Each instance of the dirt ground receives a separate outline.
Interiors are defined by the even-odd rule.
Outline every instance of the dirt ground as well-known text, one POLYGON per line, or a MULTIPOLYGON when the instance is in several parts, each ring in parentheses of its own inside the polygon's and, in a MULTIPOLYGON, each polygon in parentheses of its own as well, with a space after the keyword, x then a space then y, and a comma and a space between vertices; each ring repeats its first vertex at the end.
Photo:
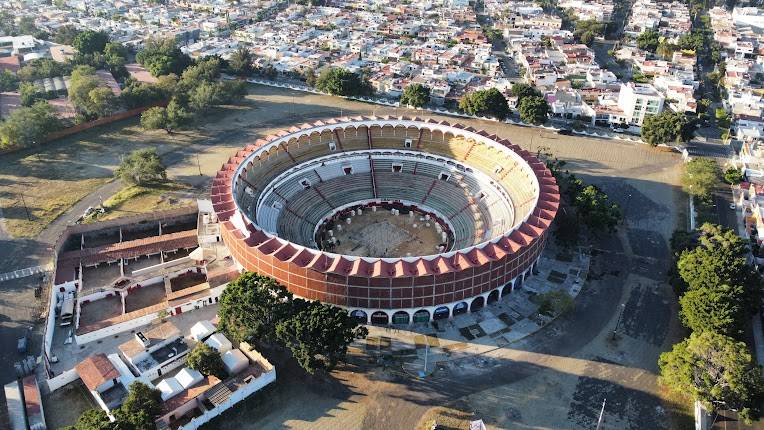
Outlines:
POLYGON ((73 424, 82 413, 89 409, 98 408, 98 406, 92 399, 92 397, 85 386, 78 380, 49 395, 43 397, 43 408, 45 412, 47 428, 56 429, 73 424))
POLYGON ((352 224, 341 223, 342 230, 334 229, 334 233, 339 243, 331 252, 349 255, 376 257, 404 257, 408 255, 428 255, 436 253, 438 246, 441 242, 441 238, 436 230, 435 223, 420 221, 418 216, 411 218, 407 215, 396 216, 385 210, 372 211, 367 209, 362 215, 352 217, 352 224))
POLYGON ((125 297, 125 312, 127 313, 157 304, 165 300, 166 295, 164 283, 158 283, 142 287, 132 291, 125 297))

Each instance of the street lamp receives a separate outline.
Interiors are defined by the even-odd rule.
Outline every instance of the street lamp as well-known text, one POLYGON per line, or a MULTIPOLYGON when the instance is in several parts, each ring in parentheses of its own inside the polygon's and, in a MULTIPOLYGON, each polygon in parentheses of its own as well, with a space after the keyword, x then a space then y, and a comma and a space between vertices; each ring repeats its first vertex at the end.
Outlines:
POLYGON ((617 331, 620 325, 625 308, 625 303, 620 304, 620 310, 617 321, 616 325, 612 333, 612 339, 615 340, 616 334, 617 331))

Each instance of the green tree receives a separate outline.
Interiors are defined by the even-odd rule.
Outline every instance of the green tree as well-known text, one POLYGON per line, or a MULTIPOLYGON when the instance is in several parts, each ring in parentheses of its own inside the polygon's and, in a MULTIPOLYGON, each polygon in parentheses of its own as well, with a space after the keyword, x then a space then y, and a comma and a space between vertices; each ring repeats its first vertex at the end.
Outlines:
POLYGON ((220 322, 220 329, 234 340, 251 342, 258 340, 269 342, 276 342, 276 326, 278 322, 287 319, 291 312, 291 304, 292 294, 274 280, 248 271, 229 284, 221 295, 219 312, 220 322))
POLYGON ((116 111, 119 107, 119 100, 110 89, 102 85, 101 81, 97 77, 93 68, 89 66, 77 66, 72 73, 69 84, 69 99, 78 111, 88 118, 96 118, 106 116, 116 111))
POLYGON ((665 41, 662 41, 658 46, 655 52, 660 57, 665 60, 671 60, 672 57, 675 51, 679 50, 678 46, 665 41))
POLYGON ((156 77, 172 73, 179 75, 189 66, 192 64, 192 60, 178 48, 173 38, 167 38, 165 39, 150 39, 145 42, 143 48, 136 56, 136 61, 145 67, 156 77))
POLYGON ((544 98, 536 96, 524 97, 518 107, 520 117, 524 122, 538 125, 545 123, 551 110, 549 105, 544 98))
POLYGON ((430 88, 424 85, 418 83, 414 83, 409 85, 405 88, 400 101, 401 104, 416 107, 422 107, 429 103, 430 97, 430 88))
POLYGON ((599 22, 595 20, 579 20, 575 22, 575 29, 573 32, 574 37, 580 42, 589 46, 593 41, 595 37, 603 34, 605 27, 604 23, 599 22))
POLYGON ((214 105, 218 103, 218 93, 216 85, 213 83, 204 81, 199 84, 190 91, 189 98, 189 107, 195 112, 204 114, 214 105))
POLYGON ((197 86, 201 83, 215 81, 220 77, 221 67, 221 60, 215 57, 211 57, 199 61, 194 65, 188 67, 181 75, 178 85, 185 89, 191 89, 197 86))
POLYGON ((219 352, 202 342, 198 342, 194 347, 187 357, 187 364, 190 368, 198 371, 206 376, 213 375, 222 380, 227 376, 224 363, 219 352))
POLYGON ((640 49, 654 53, 655 53, 661 41, 661 35, 655 30, 651 29, 644 31, 637 36, 637 47, 640 49))
POLYGON ((552 316, 557 316, 572 310, 575 304, 573 299, 567 292, 560 290, 554 290, 538 295, 539 305, 538 313, 543 315, 552 316))
POLYGON ((83 54, 88 54, 101 53, 109 41, 109 37, 106 33, 101 31, 85 30, 75 36, 72 42, 72 46, 79 52, 83 54))
POLYGON ((140 123, 143 128, 147 130, 164 129, 168 133, 172 132, 172 127, 170 127, 167 118, 166 108, 162 107, 153 107, 146 110, 141 113, 140 123))
POLYGON ((540 97, 542 95, 537 89, 530 85, 523 83, 516 83, 512 85, 510 92, 512 96, 518 97, 517 98, 518 105, 524 98, 534 96, 540 97))
POLYGON ((662 353, 659 360, 660 374, 660 382, 672 390, 683 395, 688 394, 702 403, 709 410, 717 410, 720 406, 724 409, 736 409, 743 420, 749 423, 759 416, 759 403, 764 387, 761 368, 754 363, 753 358, 745 344, 728 337, 711 332, 691 333, 689 338, 675 345, 671 351, 662 353))
POLYGON ((30 61, 17 72, 17 77, 22 81, 31 81, 41 79, 64 76, 70 74, 72 70, 72 66, 64 63, 59 63, 49 58, 41 58, 30 61))
POLYGON ((332 370, 337 363, 345 358, 349 344, 358 338, 363 338, 368 334, 368 330, 362 326, 343 309, 316 301, 307 301, 300 299, 295 299, 293 306, 295 310, 290 318, 280 321, 276 327, 276 336, 285 346, 291 350, 293 355, 303 369, 312 374, 318 369, 332 370))
POLYGON ((141 185, 166 179, 166 169, 162 162, 155 148, 145 149, 135 150, 122 160, 119 167, 115 170, 114 175, 129 184, 134 184, 141 185))
POLYGON ((724 180, 728 183, 732 185, 737 185, 744 181, 744 177, 742 172, 739 168, 731 167, 724 172, 724 180))
POLYGON ((19 86, 19 92, 21 105, 27 107, 31 106, 38 101, 46 99, 39 90, 33 83, 29 82, 22 82, 19 86))
POLYGON ((82 413, 77 420, 73 428, 76 430, 113 430, 113 425, 105 412, 101 409, 89 409, 82 413))
POLYGON ((693 131, 692 125, 684 114, 670 111, 664 111, 656 115, 650 115, 645 117, 641 130, 641 136, 646 142, 652 146, 663 144, 686 142, 692 137, 693 131))
POLYGON ((15 148, 32 146, 41 143, 45 136, 49 133, 61 128, 61 122, 57 117, 54 108, 44 101, 40 101, 29 107, 22 107, 12 112, 4 121, 0 122, 0 148, 15 148))
POLYGON ((2 70, 0 73, 0 91, 13 91, 17 89, 19 85, 18 82, 18 78, 12 73, 7 70, 2 70))
POLYGON ((619 207, 616 203, 612 203, 604 192, 594 185, 588 185, 575 195, 573 200, 573 204, 576 208, 580 221, 589 228, 590 231, 596 234, 600 232, 613 232, 621 218, 621 212, 619 207))
POLYGON ((311 68, 306 71, 304 75, 305 81, 308 86, 313 87, 316 85, 317 77, 313 68, 311 68))
POLYGON ((348 96, 358 96, 371 94, 371 88, 368 83, 359 75, 342 68, 326 68, 321 73, 316 80, 315 88, 333 95, 348 96))
POLYGON ((739 286, 743 287, 746 295, 744 302, 749 307, 749 311, 755 312, 760 299, 760 288, 761 278, 748 262, 748 244, 732 230, 716 225, 705 223, 699 229, 695 247, 681 252, 676 264, 678 273, 683 282, 679 286, 681 290, 697 290, 703 288, 713 290, 722 285, 739 286))
POLYGON ((58 28, 53 38, 56 43, 61 44, 68 45, 72 45, 76 37, 80 32, 75 26, 71 25, 65 25, 58 28))
POLYGON ((459 106, 466 114, 481 116, 491 116, 502 120, 506 118, 510 112, 507 101, 503 94, 495 88, 491 88, 486 90, 480 90, 464 95, 459 102, 459 106))
POLYGON ((713 159, 705 158, 695 158, 684 164, 684 169, 680 180, 683 190, 692 196, 694 196, 705 199, 710 198, 715 187, 718 185, 721 175, 720 169, 717 163, 713 159))
POLYGON ((155 429, 155 418, 161 411, 161 394, 159 390, 151 388, 145 384, 137 381, 130 384, 127 397, 123 403, 113 414, 116 419, 115 426, 117 430, 151 430, 155 429))
POLYGON ((130 78, 127 81, 120 95, 121 103, 129 109, 145 106, 167 99, 171 93, 167 93, 156 84, 142 83, 130 78))
POLYGON ((704 287, 688 291, 680 299, 680 316, 683 323, 686 327, 695 332, 710 331, 732 337, 740 338, 750 318, 748 307, 744 302, 747 298, 743 287, 737 286, 721 285, 713 288, 704 287))
POLYGON ((250 76, 253 74, 254 70, 253 62, 254 60, 253 56, 249 50, 243 47, 241 47, 232 54, 228 61, 229 70, 233 73, 240 76, 250 76))

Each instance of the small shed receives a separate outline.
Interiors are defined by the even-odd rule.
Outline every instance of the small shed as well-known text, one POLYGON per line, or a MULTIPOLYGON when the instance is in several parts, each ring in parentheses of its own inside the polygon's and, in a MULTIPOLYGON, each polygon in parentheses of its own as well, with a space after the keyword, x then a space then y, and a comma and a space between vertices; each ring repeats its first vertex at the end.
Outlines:
POLYGON ((192 326, 190 330, 190 334, 191 338, 195 340, 200 342, 204 340, 215 332, 216 330, 215 326, 211 322, 207 320, 203 320, 196 323, 192 326))
POLYGON ((204 343, 216 350, 222 354, 232 349, 232 343, 221 333, 215 333, 208 338, 204 343))
POLYGON ((224 353, 222 358, 226 369, 229 375, 234 375, 239 373, 248 367, 249 362, 246 356, 238 349, 233 349, 224 353))
POLYGON ((196 370, 186 367, 185 367, 176 374, 175 378, 180 384, 184 389, 186 389, 197 384, 202 381, 204 377, 201 373, 196 370))
POLYGON ((177 379, 173 377, 162 380, 158 383, 156 387, 161 393, 161 397, 163 401, 165 401, 181 393, 184 389, 183 387, 177 379))

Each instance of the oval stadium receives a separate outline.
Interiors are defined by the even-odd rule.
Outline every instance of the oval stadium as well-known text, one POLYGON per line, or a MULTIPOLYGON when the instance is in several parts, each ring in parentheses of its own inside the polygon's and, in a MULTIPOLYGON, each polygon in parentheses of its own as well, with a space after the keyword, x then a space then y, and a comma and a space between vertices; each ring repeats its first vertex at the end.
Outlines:
POLYGON ((537 264, 559 205, 559 191, 551 172, 534 155, 495 135, 458 124, 403 117, 346 117, 295 126, 248 145, 225 164, 214 179, 210 196, 221 226, 221 236, 239 268, 275 278, 297 296, 342 306, 363 322, 377 324, 424 322, 476 310, 518 289, 537 264))

